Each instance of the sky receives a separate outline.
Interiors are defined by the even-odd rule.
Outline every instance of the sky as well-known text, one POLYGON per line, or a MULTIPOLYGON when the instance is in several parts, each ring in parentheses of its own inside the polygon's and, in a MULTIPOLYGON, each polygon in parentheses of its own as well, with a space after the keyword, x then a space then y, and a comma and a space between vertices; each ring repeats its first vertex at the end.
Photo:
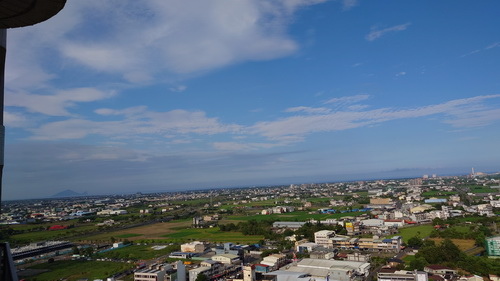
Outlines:
POLYGON ((5 119, 6 133, 3 199, 47 198, 66 189, 96 195, 321 182, 459 174, 467 174, 471 171, 499 172, 500 165, 500 2, 495 0, 422 0, 416 1, 378 0, 134 0, 68 0, 64 9, 51 19, 34 26, 8 30, 5 84, 5 119))

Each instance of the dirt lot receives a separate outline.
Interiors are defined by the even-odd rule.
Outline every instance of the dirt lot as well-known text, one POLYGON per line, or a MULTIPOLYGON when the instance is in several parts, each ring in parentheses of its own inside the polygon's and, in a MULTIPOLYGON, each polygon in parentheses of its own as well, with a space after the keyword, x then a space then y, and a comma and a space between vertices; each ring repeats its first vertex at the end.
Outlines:
MULTIPOLYGON (((474 240, 466 239, 451 239, 451 240, 461 251, 465 251, 467 250, 475 247, 475 242, 474 240)), ((431 240, 435 241, 436 244, 440 244, 443 239, 441 238, 429 238, 429 240, 431 240)))

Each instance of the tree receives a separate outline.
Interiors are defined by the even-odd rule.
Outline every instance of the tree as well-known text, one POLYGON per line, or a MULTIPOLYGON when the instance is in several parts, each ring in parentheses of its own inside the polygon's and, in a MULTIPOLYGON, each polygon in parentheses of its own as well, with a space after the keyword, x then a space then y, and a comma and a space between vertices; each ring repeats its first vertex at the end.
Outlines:
POLYGON ((423 270, 423 269, 428 263, 424 257, 416 257, 416 258, 411 261, 410 261, 408 270, 423 270))
POLYGON ((449 239, 444 239, 441 244, 440 246, 441 252, 442 250, 443 257, 442 257, 444 261, 453 262, 459 260, 462 255, 464 255, 456 245, 449 239))
POLYGON ((201 273, 199 274, 198 274, 196 279, 194 280, 197 281, 207 281, 209 280, 207 276, 201 273))
POLYGON ((417 235, 409 239, 407 243, 409 247, 417 248, 421 247, 423 245, 423 241, 422 240, 419 236, 420 235, 417 235))
POLYGON ((93 254, 94 250, 92 247, 88 247, 84 249, 84 254, 87 256, 91 256, 93 254))
POLYGON ((432 224, 435 225, 441 225, 445 224, 445 221, 443 219, 439 218, 435 218, 432 220, 432 224))

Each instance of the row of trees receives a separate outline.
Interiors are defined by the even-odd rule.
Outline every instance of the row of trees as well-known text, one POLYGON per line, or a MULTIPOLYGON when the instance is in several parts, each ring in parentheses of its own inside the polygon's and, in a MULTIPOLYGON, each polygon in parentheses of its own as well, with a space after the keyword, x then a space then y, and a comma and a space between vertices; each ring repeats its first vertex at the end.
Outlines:
POLYGON ((231 223, 227 224, 219 225, 220 231, 236 231, 241 232, 245 235, 261 235, 265 237, 263 238, 277 240, 282 239, 287 236, 297 235, 297 240, 303 239, 307 239, 310 241, 314 241, 314 233, 321 230, 332 230, 341 235, 347 233, 346 229, 340 225, 324 225, 320 223, 312 223, 308 222, 302 226, 302 227, 295 231, 288 229, 284 231, 281 235, 276 233, 272 231, 272 225, 274 222, 274 220, 250 220, 247 222, 241 222, 237 224, 231 223))
POLYGON ((423 270, 424 267, 429 264, 440 264, 454 268, 459 268, 472 273, 484 276, 491 274, 500 274, 500 264, 498 261, 484 257, 473 256, 469 256, 464 253, 449 239, 444 239, 440 244, 436 244, 434 241, 430 240, 423 241, 421 247, 415 257, 416 258, 409 263, 408 270, 423 270))

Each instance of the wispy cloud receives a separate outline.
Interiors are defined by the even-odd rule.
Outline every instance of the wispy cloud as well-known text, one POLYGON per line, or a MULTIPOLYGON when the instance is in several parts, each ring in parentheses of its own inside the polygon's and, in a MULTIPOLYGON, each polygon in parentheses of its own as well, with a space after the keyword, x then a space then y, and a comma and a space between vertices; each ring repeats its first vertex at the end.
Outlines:
POLYGON ((179 86, 172 87, 171 86, 170 91, 180 93, 180 92, 184 92, 187 88, 187 86, 183 85, 177 85, 179 86))
MULTIPOLYGON (((93 111, 97 114, 108 117, 114 121, 95 121, 74 117, 66 111, 66 107, 73 104, 109 97, 107 93, 96 91, 91 95, 82 95, 86 91, 80 90, 70 100, 65 93, 56 96, 54 105, 43 111, 39 110, 32 104, 24 105, 32 110, 52 116, 65 116, 70 119, 47 123, 36 128, 30 128, 30 123, 19 113, 6 113, 6 125, 23 126, 32 133, 30 139, 39 140, 57 140, 82 139, 91 136, 99 136, 114 140, 126 141, 143 138, 167 141, 171 144, 182 144, 190 141, 193 135, 203 136, 220 135, 220 141, 213 142, 213 148, 220 150, 234 150, 238 149, 250 150, 270 148, 274 145, 286 145, 291 143, 304 141, 307 135, 320 132, 333 132, 369 126, 399 119, 418 118, 433 116, 439 116, 440 122, 451 125, 455 128, 467 128, 484 126, 500 120, 500 109, 494 107, 485 101, 499 99, 500 95, 489 95, 453 100, 439 104, 403 109, 386 107, 371 109, 368 105, 357 103, 369 99, 369 95, 359 95, 333 98, 324 102, 325 107, 314 107, 300 106, 288 108, 283 111, 294 115, 273 120, 259 121, 251 125, 229 124, 222 122, 217 117, 209 117, 204 111, 191 111, 179 109, 163 112, 150 111, 145 105, 121 109, 101 108, 93 111), (228 141, 237 137, 238 141, 228 141)), ((41 103, 47 103, 44 99, 38 97, 41 103)))
POLYGON ((493 49, 499 47, 500 47, 500 42, 495 42, 481 49, 477 49, 465 54, 464 54, 459 57, 465 57, 479 53, 482 51, 493 49))
POLYGON ((470 98, 454 100, 440 104, 426 106, 407 109, 397 109, 385 108, 362 111, 336 111, 329 114, 313 115, 299 115, 272 121, 258 122, 250 129, 253 133, 261 135, 269 139, 279 141, 283 138, 283 141, 287 143, 292 140, 302 141, 306 135, 319 132, 329 132, 340 131, 372 125, 399 119, 418 118, 436 115, 442 115, 442 122, 449 124, 455 127, 471 127, 484 126, 500 120, 500 109, 490 109, 483 101, 500 98, 500 95, 488 95, 470 98))
POLYGON ((496 42, 494 43, 489 45, 484 48, 486 49, 490 49, 500 47, 500 42, 496 42))
POLYGON ((331 112, 331 109, 322 107, 320 108, 307 107, 303 106, 298 106, 300 107, 294 107, 286 109, 285 112, 304 112, 314 114, 325 114, 331 112))
POLYGON ((21 107, 32 113, 39 113, 51 116, 69 116, 70 114, 66 109, 73 106, 77 103, 90 102, 111 98, 116 95, 116 91, 104 91, 93 88, 73 88, 75 89, 60 90, 51 95, 47 95, 31 94, 23 92, 14 93, 8 90, 5 101, 6 106, 17 107, 21 107))
POLYGON ((369 98, 370 96, 366 94, 359 94, 361 95, 347 96, 343 97, 335 98, 330 99, 324 102, 325 104, 342 103, 353 103, 365 100, 369 98))
POLYGON ((358 5, 358 0, 342 0, 343 9, 345 10, 349 10, 358 5))
POLYGON ((137 107, 119 111, 110 109, 102 109, 96 110, 96 114, 120 116, 123 118, 118 121, 93 121, 81 119, 72 119, 44 124, 40 127, 35 129, 31 129, 33 135, 30 139, 43 140, 52 140, 81 139, 91 135, 105 136, 117 139, 129 139, 141 136, 154 136, 155 138, 167 136, 171 134, 180 137, 191 134, 208 135, 218 134, 230 132, 235 133, 242 127, 238 125, 224 124, 220 123, 217 118, 213 118, 207 117, 205 113, 200 111, 173 110, 166 112, 157 112, 149 111, 144 107, 137 107))
POLYGON ((382 29, 378 29, 378 27, 372 27, 370 33, 365 36, 365 39, 369 41, 373 41, 389 33, 395 32, 402 31, 406 30, 411 23, 407 23, 399 25, 398 25, 382 29))

